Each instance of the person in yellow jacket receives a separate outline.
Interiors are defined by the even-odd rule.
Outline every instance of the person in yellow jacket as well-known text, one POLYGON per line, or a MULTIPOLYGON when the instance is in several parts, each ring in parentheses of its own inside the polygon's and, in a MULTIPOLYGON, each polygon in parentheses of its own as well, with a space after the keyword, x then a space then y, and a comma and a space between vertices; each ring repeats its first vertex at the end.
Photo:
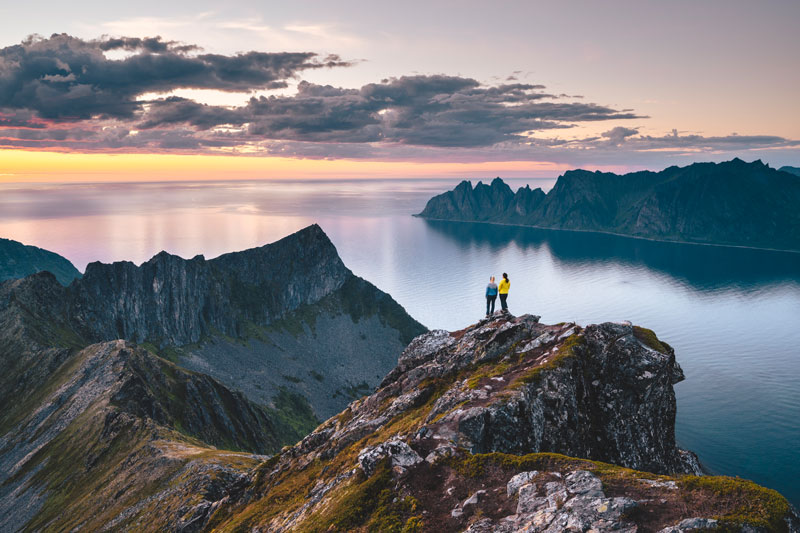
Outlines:
POLYGON ((502 273, 503 279, 500 281, 498 289, 501 306, 501 311, 508 311, 507 300, 510 285, 510 281, 507 273, 502 273))

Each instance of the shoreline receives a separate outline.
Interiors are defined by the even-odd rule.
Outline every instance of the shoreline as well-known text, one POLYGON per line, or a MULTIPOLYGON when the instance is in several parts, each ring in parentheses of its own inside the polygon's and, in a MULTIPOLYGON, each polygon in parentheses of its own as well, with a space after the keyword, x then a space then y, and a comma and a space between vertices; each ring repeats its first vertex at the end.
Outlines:
POLYGON ((784 253, 796 254, 800 254, 800 250, 770 248, 751 246, 728 244, 696 242, 675 240, 661 239, 599 230, 577 229, 559 228, 520 224, 486 221, 477 221, 450 219, 445 219, 423 216, 420 214, 411 214, 412 217, 428 220, 463 223, 488 224, 502 226, 526 228, 555 231, 561 231, 583 233, 593 233, 654 242, 691 245, 720 247, 784 253))

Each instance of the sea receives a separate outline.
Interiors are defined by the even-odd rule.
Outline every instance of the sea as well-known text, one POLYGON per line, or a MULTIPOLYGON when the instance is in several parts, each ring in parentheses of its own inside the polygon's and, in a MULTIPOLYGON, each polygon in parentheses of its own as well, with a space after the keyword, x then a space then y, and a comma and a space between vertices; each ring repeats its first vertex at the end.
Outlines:
MULTIPOLYGON (((478 321, 485 312, 484 288, 490 276, 508 273, 511 283, 509 306, 512 314, 535 313, 546 323, 572 321, 582 324, 627 320, 651 329, 674 348, 687 379, 676 385, 677 403, 676 437, 680 446, 695 451, 706 469, 712 473, 746 478, 779 491, 800 507, 800 254, 724 247, 667 243, 601 234, 483 224, 431 221, 414 217, 430 197, 455 187, 457 179, 358 180, 284 180, 146 183, 0 184, 0 236, 58 252, 83 270, 90 261, 131 261, 140 264, 162 250, 188 258, 201 254, 207 258, 272 242, 315 222, 329 235, 349 269, 393 296, 410 314, 429 328, 456 330, 478 321)), ((506 179, 513 189, 527 184, 549 190, 556 178, 506 179)))

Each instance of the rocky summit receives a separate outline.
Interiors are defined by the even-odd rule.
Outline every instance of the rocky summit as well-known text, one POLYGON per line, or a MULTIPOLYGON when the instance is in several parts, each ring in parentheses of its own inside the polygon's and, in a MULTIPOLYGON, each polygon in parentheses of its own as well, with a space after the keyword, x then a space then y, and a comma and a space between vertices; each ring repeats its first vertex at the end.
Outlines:
POLYGON ((779 171, 759 161, 749 163, 735 159, 724 163, 697 163, 684 167, 673 166, 659 172, 643 171, 619 175, 611 173, 570 170, 560 176, 552 189, 546 194, 540 189, 520 188, 516 193, 498 177, 488 185, 480 182, 474 187, 465 180, 452 190, 431 198, 419 216, 430 219, 508 224, 566 230, 602 232, 665 241, 726 245, 800 251, 800 215, 796 207, 800 202, 800 180, 786 167, 779 171))
MULTIPOLYGON (((355 402, 299 442, 247 472, 247 483, 217 500, 196 504, 214 510, 196 523, 198 530, 275 531, 468 531, 472 532, 643 531, 800 531, 799 517, 780 494, 743 480, 701 475, 695 456, 676 447, 674 437, 675 400, 672 385, 683 377, 672 349, 649 330, 626 324, 604 324, 581 327, 574 324, 543 325, 536 316, 498 315, 458 332, 433 331, 415 338, 376 392, 355 402)), ((168 521, 158 524, 165 529, 175 525, 168 521)))
MULTIPOLYGON (((47 272, 0 285, 0 318, 15 326, 5 338, 18 344, 8 354, 9 365, 18 365, 34 339, 41 348, 61 347, 82 348, 92 343, 123 339, 131 341, 190 370, 208 374, 243 393, 252 401, 271 406, 288 395, 310 404, 314 417, 304 423, 310 431, 319 421, 340 411, 353 399, 371 391, 391 368, 410 339, 426 330, 388 295, 354 274, 345 266, 331 241, 318 225, 312 225, 275 243, 206 260, 201 255, 188 260, 163 252, 139 266, 124 261, 111 264, 91 263, 83 276, 64 288, 47 272)), ((0 390, 0 397, 20 386, 11 382, 0 390)))

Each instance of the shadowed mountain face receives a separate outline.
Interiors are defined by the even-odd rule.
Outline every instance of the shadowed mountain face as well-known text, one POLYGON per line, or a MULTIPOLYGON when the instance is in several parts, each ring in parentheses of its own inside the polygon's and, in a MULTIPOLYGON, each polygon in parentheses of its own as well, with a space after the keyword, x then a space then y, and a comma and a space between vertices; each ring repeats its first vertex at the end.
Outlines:
POLYGON ((499 177, 489 185, 479 183, 473 189, 469 182, 462 182, 454 190, 432 198, 419 216, 431 219, 525 225, 545 228, 603 232, 668 241, 729 245, 788 250, 800 250, 800 186, 800 180, 791 174, 770 168, 759 161, 748 163, 736 159, 723 163, 699 163, 684 167, 671 167, 657 173, 646 171, 621 175, 580 170, 569 171, 559 178, 553 189, 546 194, 539 189, 521 188, 515 194, 499 177))
POLYGON ((800 176, 800 167, 784 166, 779 169, 779 170, 785 172, 795 175, 800 176))
MULTIPOLYGON (((425 328, 408 316, 391 297, 346 269, 332 244, 318 226, 312 226, 273 244, 207 261, 200 256, 187 261, 163 252, 139 267, 127 262, 90 265, 85 276, 65 288, 49 271, 0 283, 0 405, 0 530, 35 529, 110 529, 136 515, 155 490, 181 496, 159 511, 180 530, 195 530, 184 506, 195 499, 235 490, 247 480, 243 469, 252 468, 269 454, 302 438, 316 426, 321 415, 343 408, 352 398, 370 392, 396 361, 404 346, 425 328)), ((154 530, 147 520, 133 529, 154 530)))
POLYGON ((54 274, 57 280, 63 285, 67 285, 73 280, 80 277, 80 273, 69 260, 57 254, 34 246, 30 246, 8 239, 0 238, 0 282, 9 279, 22 278, 40 271, 48 271, 54 274))
POLYGON ((83 277, 67 287, 60 287, 51 276, 41 275, 3 287, 8 303, 31 301, 18 311, 38 315, 30 324, 34 338, 74 338, 77 344, 123 339, 145 344, 152 351, 186 367, 212 375, 256 401, 269 405, 282 390, 311 400, 318 417, 324 418, 340 410, 352 399, 371 390, 394 364, 403 347, 424 329, 389 296, 356 276, 343 264, 329 238, 315 224, 276 243, 207 260, 200 256, 187 260, 162 252, 140 266, 125 261, 112 264, 90 263, 83 277))

